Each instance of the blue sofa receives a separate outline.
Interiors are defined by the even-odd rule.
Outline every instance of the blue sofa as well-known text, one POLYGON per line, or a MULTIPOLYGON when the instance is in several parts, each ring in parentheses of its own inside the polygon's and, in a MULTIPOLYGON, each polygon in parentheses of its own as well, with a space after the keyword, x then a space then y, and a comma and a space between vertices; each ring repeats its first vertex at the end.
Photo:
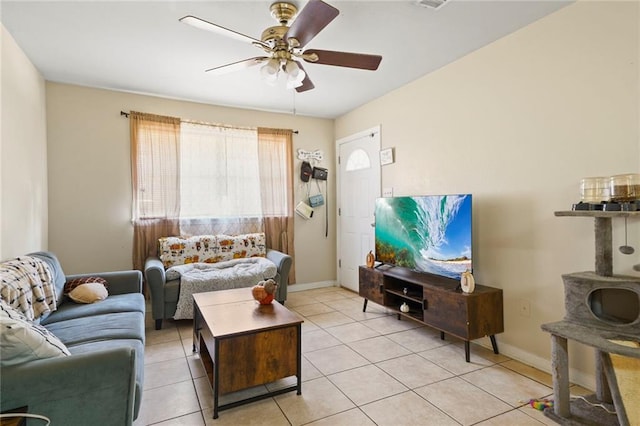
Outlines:
POLYGON ((131 425, 138 415, 142 398, 144 367, 145 317, 145 302, 142 292, 142 275, 140 271, 124 271, 65 276, 57 257, 48 251, 28 254, 43 260, 50 266, 55 284, 58 308, 39 322, 66 345, 71 355, 53 358, 33 360, 20 364, 3 367, 0 373, 0 406, 3 411, 28 406, 28 412, 48 417, 53 425, 131 425), (109 296, 104 300, 90 304, 76 304, 62 295, 65 281, 83 276, 101 277, 107 280, 109 296))

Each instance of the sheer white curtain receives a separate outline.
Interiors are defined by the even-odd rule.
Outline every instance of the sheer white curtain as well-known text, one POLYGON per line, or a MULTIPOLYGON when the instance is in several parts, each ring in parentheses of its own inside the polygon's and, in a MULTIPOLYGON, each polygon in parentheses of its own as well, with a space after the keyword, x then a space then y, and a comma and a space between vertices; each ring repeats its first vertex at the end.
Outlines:
POLYGON ((256 130, 232 128, 195 123, 183 122, 181 128, 181 182, 180 186, 181 202, 181 218, 191 218, 212 217, 221 218, 261 216, 262 212, 260 196, 260 181, 256 130))
POLYGON ((257 133, 255 128, 242 128, 183 121, 181 128, 181 202, 180 227, 182 235, 215 234, 221 233, 234 234, 263 231, 257 142, 257 133))

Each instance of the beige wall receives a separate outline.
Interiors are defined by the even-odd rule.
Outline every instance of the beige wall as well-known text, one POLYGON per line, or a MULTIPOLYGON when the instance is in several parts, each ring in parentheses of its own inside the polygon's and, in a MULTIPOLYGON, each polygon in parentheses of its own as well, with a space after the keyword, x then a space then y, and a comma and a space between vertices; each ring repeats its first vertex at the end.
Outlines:
MULTIPOLYGON (((289 115, 228 108, 47 82, 47 96, 50 233, 49 237, 50 249, 57 253, 67 273, 85 272, 130 268, 132 248, 131 201, 131 183, 128 120, 120 116, 120 111, 132 110, 180 117, 188 119, 245 126, 259 126, 294 129, 300 132, 294 136, 294 149, 322 149, 325 154, 324 167, 334 168, 333 121, 289 115)), ((335 265, 335 215, 331 214, 329 238, 324 238, 324 221, 315 218, 309 221, 296 217, 295 240, 297 283, 334 282, 336 278, 335 265)), ((296 202, 302 199, 306 193, 296 179, 296 202)), ((330 205, 334 205, 335 193, 333 178, 330 182, 330 205)), ((300 162, 295 159, 297 177, 300 162)))
MULTIPOLYGON (((593 220, 554 217, 554 211, 567 210, 579 199, 578 184, 582 177, 639 172, 638 95, 639 27, 638 2, 578 2, 404 87, 336 119, 336 139, 380 123, 383 147, 395 146, 396 163, 382 168, 383 187, 394 187, 395 195, 473 193, 474 272, 477 282, 504 289, 505 333, 497 336, 502 352, 550 371, 550 336, 540 330, 540 324, 562 319, 564 311, 561 273, 594 269, 593 220), (530 304, 530 316, 520 314, 523 303, 530 304)), ((574 371, 571 379, 588 385, 593 383, 592 350, 570 343, 570 360, 574 371)), ((614 272, 637 275, 631 268, 639 256, 622 256, 615 249, 614 272)), ((640 250, 639 223, 630 223, 630 243, 640 250)), ((623 221, 614 221, 614 248, 623 243, 623 221)))
POLYGON ((0 260, 47 248, 47 182, 46 143, 45 86, 44 79, 2 24, 1 29, 1 42, 0 130, 0 260))

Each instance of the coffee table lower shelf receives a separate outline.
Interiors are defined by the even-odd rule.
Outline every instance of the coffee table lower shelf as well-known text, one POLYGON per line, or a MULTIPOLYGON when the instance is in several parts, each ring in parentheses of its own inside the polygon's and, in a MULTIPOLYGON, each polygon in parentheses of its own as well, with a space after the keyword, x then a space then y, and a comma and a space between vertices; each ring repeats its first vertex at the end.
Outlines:
MULTIPOLYGON (((274 370, 266 374, 255 371, 256 358, 275 358, 284 353, 275 353, 263 347, 264 351, 259 349, 251 354, 236 350, 245 347, 259 347, 264 345, 255 345, 256 341, 265 341, 274 340, 275 335, 284 333, 284 339, 292 342, 297 340, 299 347, 301 340, 300 326, 296 328, 297 337, 289 340, 286 335, 290 330, 282 329, 242 336, 238 338, 245 341, 236 342, 232 339, 215 339, 213 353, 218 355, 212 357, 206 342, 201 333, 200 350, 200 358, 205 369, 208 380, 212 387, 214 400, 214 419, 218 418, 218 412, 295 390, 301 396, 301 358, 296 359, 295 371, 291 371, 286 365, 274 366, 274 370), (285 378, 296 375, 296 384, 240 400, 224 404, 219 404, 220 396, 256 386, 274 382, 279 379, 285 378), (220 359, 229 359, 235 365, 232 369, 220 359), (252 369, 256 374, 251 374, 252 369), (254 343, 249 342, 251 339, 254 343)), ((296 352, 300 353, 302 348, 298 348, 296 352)), ((275 352, 280 352, 277 348, 275 352)))

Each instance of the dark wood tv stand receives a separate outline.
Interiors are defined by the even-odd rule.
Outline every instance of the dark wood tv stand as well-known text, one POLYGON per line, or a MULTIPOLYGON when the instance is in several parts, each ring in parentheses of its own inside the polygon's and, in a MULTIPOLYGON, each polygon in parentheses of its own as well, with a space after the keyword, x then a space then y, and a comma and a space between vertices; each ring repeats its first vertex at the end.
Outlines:
POLYGON ((470 340, 489 336, 494 353, 499 354, 495 335, 504 331, 503 316, 503 294, 501 289, 476 284, 474 292, 469 294, 462 292, 457 280, 425 273, 418 273, 405 268, 384 266, 377 268, 359 266, 359 295, 364 298, 363 313, 366 309, 368 300, 396 311, 399 320, 404 317, 418 321, 440 331, 442 340, 447 333, 465 341, 465 360, 470 363, 470 340), (406 302, 410 309, 407 313, 400 312, 400 306, 406 302))

